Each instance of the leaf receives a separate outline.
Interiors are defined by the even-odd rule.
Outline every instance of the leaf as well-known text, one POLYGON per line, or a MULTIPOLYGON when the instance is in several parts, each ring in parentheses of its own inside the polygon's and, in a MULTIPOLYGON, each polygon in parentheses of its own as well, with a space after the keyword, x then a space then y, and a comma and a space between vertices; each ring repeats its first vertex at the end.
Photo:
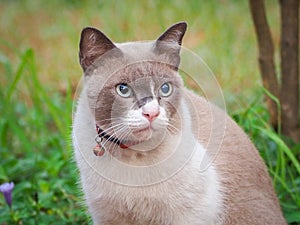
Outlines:
POLYGON ((0 180, 2 180, 7 181, 8 179, 8 178, 2 166, 0 164, 0 180))
POLYGON ((296 211, 292 212, 288 212, 284 214, 286 219, 288 223, 300 223, 300 213, 296 211))
POLYGON ((21 58, 21 62, 15 74, 15 77, 13 81, 9 87, 7 93, 6 97, 7 101, 9 101, 13 93, 16 89, 16 87, 21 78, 24 73, 24 69, 26 68, 27 64, 28 57, 30 57, 31 52, 29 48, 26 52, 22 54, 21 58))
POLYGON ((294 155, 292 151, 284 142, 276 133, 272 132, 268 132, 267 130, 263 129, 260 127, 256 126, 256 129, 260 130, 261 132, 265 134, 269 137, 275 142, 276 142, 278 146, 288 157, 292 162, 296 169, 298 174, 300 175, 300 164, 296 157, 294 155))

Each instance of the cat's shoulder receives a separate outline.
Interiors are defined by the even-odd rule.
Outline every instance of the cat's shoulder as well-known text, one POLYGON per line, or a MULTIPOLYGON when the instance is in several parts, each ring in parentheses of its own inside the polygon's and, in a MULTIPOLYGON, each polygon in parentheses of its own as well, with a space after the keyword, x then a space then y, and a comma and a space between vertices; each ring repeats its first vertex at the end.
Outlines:
POLYGON ((185 88, 184 89, 183 93, 185 105, 187 106, 193 122, 193 129, 200 142, 207 144, 210 140, 217 140, 221 143, 216 144, 220 146, 229 145, 227 146, 236 145, 240 145, 236 142, 239 142, 244 145, 248 146, 251 150, 255 149, 248 136, 238 124, 227 114, 226 109, 223 109, 213 103, 204 97, 198 95, 194 92, 185 88))

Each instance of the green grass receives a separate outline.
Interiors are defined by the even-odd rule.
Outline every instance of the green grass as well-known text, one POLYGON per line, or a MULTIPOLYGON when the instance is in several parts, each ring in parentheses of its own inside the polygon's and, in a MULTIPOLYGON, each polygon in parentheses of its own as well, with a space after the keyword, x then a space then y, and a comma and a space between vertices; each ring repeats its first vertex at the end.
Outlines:
MULTIPOLYGON (((0 113, 0 183, 14 180, 13 203, 11 211, 6 205, 2 196, 0 196, 0 224, 87 224, 89 220, 82 202, 80 190, 77 184, 78 176, 75 164, 72 160, 72 150, 70 137, 73 97, 75 88, 81 76, 81 70, 78 63, 78 42, 81 29, 88 25, 100 28, 115 41, 120 42, 130 40, 153 39, 157 37, 172 23, 183 20, 187 21, 189 25, 188 32, 184 40, 184 45, 196 52, 204 59, 214 72, 224 92, 229 112, 248 134, 256 145, 269 168, 282 208, 289 223, 300 224, 299 212, 300 208, 300 167, 299 163, 300 147, 275 132, 267 123, 269 115, 265 107, 262 103, 264 91, 261 86, 256 58, 256 43, 247 1, 222 0, 218 1, 190 1, 186 4, 182 1, 142 1, 138 2, 124 1, 83 1, 69 0, 48 2, 24 0, 25 1, 0 1, 0 113)), ((268 14, 275 41, 278 45, 279 16, 277 2, 267 1, 268 14)))
MULTIPOLYGON (((300 144, 286 144, 291 142, 287 138, 282 137, 273 130, 267 122, 269 115, 266 109, 260 101, 253 102, 250 106, 239 111, 231 115, 238 123, 249 135, 255 144, 266 163, 270 174, 273 179, 273 183, 275 187, 282 209, 287 220, 291 224, 300 224, 300 217, 299 213, 300 205, 300 169, 299 155, 300 144)), ((260 99, 262 97, 263 89, 259 96, 260 99)))
POLYGON ((1 113, 0 126, 0 156, 1 160, 0 171, 0 182, 14 181, 15 185, 13 192, 13 202, 11 211, 5 205, 4 198, 0 197, 0 224, 23 224, 80 224, 86 222, 88 218, 80 204, 80 193, 76 185, 77 175, 76 168, 72 160, 72 151, 70 141, 70 133, 72 109, 72 94, 70 88, 64 96, 52 91, 39 80, 36 68, 35 56, 32 49, 28 49, 21 53, 16 52, 20 59, 16 68, 12 68, 12 63, 2 55, 1 62, 5 69, 7 78, 10 82, 5 85, 1 85, 1 102, 0 109, 1 113))

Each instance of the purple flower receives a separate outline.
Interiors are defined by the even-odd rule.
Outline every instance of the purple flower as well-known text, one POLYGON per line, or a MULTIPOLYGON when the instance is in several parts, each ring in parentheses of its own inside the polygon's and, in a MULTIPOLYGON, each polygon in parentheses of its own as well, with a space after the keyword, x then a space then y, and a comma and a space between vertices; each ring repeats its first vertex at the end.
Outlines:
POLYGON ((9 206, 10 207, 11 207, 12 201, 12 191, 14 187, 14 183, 12 182, 8 183, 4 183, 1 185, 0 186, 0 192, 2 192, 5 198, 6 202, 9 206))

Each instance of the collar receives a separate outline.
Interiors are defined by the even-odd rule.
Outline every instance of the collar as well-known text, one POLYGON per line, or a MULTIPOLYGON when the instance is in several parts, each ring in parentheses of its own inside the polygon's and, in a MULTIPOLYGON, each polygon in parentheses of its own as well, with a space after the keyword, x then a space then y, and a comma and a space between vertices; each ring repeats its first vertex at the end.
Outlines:
POLYGON ((96 131, 98 135, 96 137, 96 139, 95 139, 98 144, 102 144, 101 143, 104 137, 105 140, 106 138, 106 140, 116 144, 119 146, 121 147, 119 148, 125 149, 129 147, 128 145, 124 144, 124 142, 120 140, 116 137, 114 137, 108 134, 102 130, 96 123, 96 131))
POLYGON ((97 135, 95 139, 96 143, 97 143, 93 150, 93 151, 96 156, 100 156, 104 155, 105 151, 106 151, 105 147, 102 142, 103 142, 103 139, 105 139, 119 146, 120 148, 125 149, 129 148, 129 147, 140 143, 138 142, 123 141, 119 139, 118 138, 108 134, 96 124, 96 129, 97 135))

